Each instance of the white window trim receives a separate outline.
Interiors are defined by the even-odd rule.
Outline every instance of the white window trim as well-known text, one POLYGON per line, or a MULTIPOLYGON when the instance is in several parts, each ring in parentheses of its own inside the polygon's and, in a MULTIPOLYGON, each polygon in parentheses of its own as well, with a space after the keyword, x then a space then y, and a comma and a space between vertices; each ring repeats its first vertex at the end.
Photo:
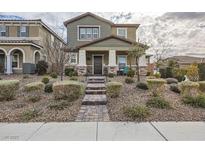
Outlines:
MULTIPOLYGON (((14 69, 19 69, 20 68, 19 63, 20 59, 19 61, 19 55, 20 54, 16 53, 14 54, 13 55, 13 56, 16 55, 17 55, 17 67, 11 67, 14 69)), ((13 59, 12 62, 13 64, 13 59)), ((13 58, 13 57, 12 57, 12 58, 13 58)))
POLYGON ((23 36, 22 35, 22 33, 26 33, 26 35, 27 35, 27 26, 21 25, 20 28, 20 37, 27 37, 29 36, 23 36), (25 31, 21 31, 22 26, 23 27, 25 27, 25 31))
POLYGON ((99 28, 99 36, 98 40, 101 36, 101 29, 100 25, 77 25, 77 40, 80 41, 91 41, 94 39, 80 39, 79 36, 79 28, 83 27, 87 27, 90 28, 88 27, 92 28, 96 28, 94 27, 99 28))
POLYGON ((125 37, 126 39, 127 37, 127 28, 123 28, 121 27, 119 28, 118 26, 117 31, 117 36, 122 37, 124 37, 124 36, 120 35, 119 36, 119 31, 120 29, 124 29, 125 31, 125 37))
POLYGON ((126 62, 125 60, 126 67, 127 65, 127 55, 117 55, 117 63, 119 66, 119 57, 121 56, 125 56, 126 62))
POLYGON ((75 65, 79 62, 77 62, 78 58, 78 53, 70 53, 70 58, 69 62, 71 65, 75 65), (76 63, 75 61, 75 63, 71 62, 71 54, 75 54, 76 63))

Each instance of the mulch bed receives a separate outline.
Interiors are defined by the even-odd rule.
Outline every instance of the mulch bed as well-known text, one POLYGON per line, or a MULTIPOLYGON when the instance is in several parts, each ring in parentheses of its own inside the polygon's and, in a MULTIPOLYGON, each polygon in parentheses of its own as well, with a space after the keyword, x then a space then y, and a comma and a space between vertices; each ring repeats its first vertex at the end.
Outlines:
MULTIPOLYGON (((173 109, 162 109, 150 108, 151 114, 148 118, 147 118, 142 121, 204 121, 205 119, 205 109, 201 108, 195 108, 188 105, 186 105, 181 102, 181 98, 180 95, 169 90, 169 86, 167 85, 165 89, 165 99, 170 102, 170 104, 173 109)), ((151 96, 149 92, 145 90, 143 90, 136 88, 136 84, 128 84, 124 83, 124 78, 126 77, 117 77, 108 80, 114 81, 118 81, 123 82, 123 88, 119 98, 109 98, 108 101, 109 101, 107 106, 108 108, 110 119, 113 121, 133 121, 132 119, 125 116, 123 112, 123 107, 128 106, 126 107, 131 107, 137 105, 139 105, 146 106, 146 102, 151 96)), ((141 120, 137 120, 135 121, 139 121, 141 120)))
MULTIPOLYGON (((34 103, 27 100, 26 99, 26 95, 22 90, 24 85, 28 83, 36 81, 40 81, 44 77, 40 76, 33 75, 28 78, 24 79, 22 75, 13 75, 9 76, 1 76, 1 78, 6 79, 19 79, 20 81, 20 89, 17 94, 16 99, 11 101, 1 101, 0 104, 0 122, 28 122, 23 119, 22 115, 25 111, 32 110, 34 109, 38 111, 39 115, 36 117, 28 121, 31 122, 49 122, 54 121, 59 122, 70 121, 74 121, 80 109, 81 103, 82 98, 79 99, 75 101, 68 103, 69 105, 63 109, 61 110, 54 109, 50 109, 49 106, 54 103, 60 103, 61 101, 54 102, 53 96, 52 94, 44 93, 40 101, 34 103)), ((69 77, 65 77, 66 80, 69 77)), ((79 80, 83 80, 81 77, 79 80)))

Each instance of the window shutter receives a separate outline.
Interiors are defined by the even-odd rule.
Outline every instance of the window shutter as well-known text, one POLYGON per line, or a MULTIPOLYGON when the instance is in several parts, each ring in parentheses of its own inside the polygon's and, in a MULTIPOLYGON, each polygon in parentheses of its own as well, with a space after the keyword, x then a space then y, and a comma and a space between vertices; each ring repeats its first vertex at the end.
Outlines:
POLYGON ((20 37, 20 26, 18 26, 17 29, 17 37, 20 37))
POLYGON ((26 36, 29 37, 29 26, 27 26, 26 29, 26 36))
POLYGON ((9 37, 9 26, 6 26, 6 37, 9 37))

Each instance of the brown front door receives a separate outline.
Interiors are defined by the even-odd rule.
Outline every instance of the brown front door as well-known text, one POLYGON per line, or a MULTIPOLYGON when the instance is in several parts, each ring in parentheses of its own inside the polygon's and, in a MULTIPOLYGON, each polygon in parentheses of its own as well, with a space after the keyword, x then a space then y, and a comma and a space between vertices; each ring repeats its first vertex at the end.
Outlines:
POLYGON ((94 74, 97 75, 102 75, 102 56, 94 56, 94 74))

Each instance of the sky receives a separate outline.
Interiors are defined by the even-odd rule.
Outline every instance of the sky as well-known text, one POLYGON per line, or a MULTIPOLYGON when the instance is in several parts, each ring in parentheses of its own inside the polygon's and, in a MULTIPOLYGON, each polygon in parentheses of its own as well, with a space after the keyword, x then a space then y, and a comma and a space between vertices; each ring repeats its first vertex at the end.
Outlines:
MULTIPOLYGON (((142 13, 138 12, 95 12, 95 14, 99 15, 116 23, 134 23, 141 24, 137 31, 137 35, 140 42, 148 44, 151 48, 146 52, 150 54, 155 54, 156 50, 160 51, 164 51, 163 54, 164 57, 184 55, 205 57, 205 12, 146 12, 142 13)), ((63 22, 71 18, 79 15, 84 12, 62 12, 58 13, 54 12, 37 12, 33 13, 33 12, 28 13, 24 12, 7 12, 5 13, 0 13, 0 15, 14 15, 22 17, 26 19, 38 19, 40 18, 62 37, 66 40, 66 30, 64 26, 63 27, 63 22)))

